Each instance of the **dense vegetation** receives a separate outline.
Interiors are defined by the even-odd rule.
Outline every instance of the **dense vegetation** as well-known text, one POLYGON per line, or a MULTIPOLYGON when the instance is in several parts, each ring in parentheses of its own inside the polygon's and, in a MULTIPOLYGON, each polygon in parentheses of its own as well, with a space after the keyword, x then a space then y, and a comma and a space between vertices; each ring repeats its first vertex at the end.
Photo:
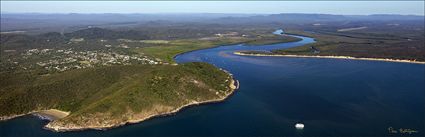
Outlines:
MULTIPOLYGON (((131 119, 172 110, 190 102, 221 98, 229 92, 229 76, 211 65, 200 63, 192 63, 177 65, 165 65, 169 63, 174 63, 173 57, 178 54, 194 50, 228 44, 245 43, 249 45, 256 45, 295 41, 300 40, 293 37, 270 35, 276 29, 284 27, 286 32, 314 37, 317 43, 289 49, 272 51, 274 54, 329 55, 337 55, 346 56, 425 60, 424 32, 423 17, 413 16, 354 16, 287 14, 227 17, 227 15, 222 15, 215 17, 191 16, 188 23, 183 17, 166 16, 165 20, 145 15, 54 15, 54 18, 42 15, 23 15, 23 19, 29 16, 44 16, 49 23, 41 23, 31 18, 24 20, 19 16, 2 14, 0 40, 0 116, 26 113, 30 111, 53 108, 72 112, 70 116, 60 120, 55 123, 60 125, 64 122, 82 125, 97 123, 118 123, 131 119), (76 56, 103 63, 100 54, 106 54, 111 56, 113 62, 116 56, 131 57, 140 57, 144 59, 156 58, 150 61, 161 60, 159 64, 153 65, 147 65, 129 64, 98 66, 60 71, 46 72, 45 67, 37 64, 47 61, 55 65, 62 65, 65 55, 76 56), (53 54, 28 54, 31 49, 46 50, 52 49, 53 54), (56 16, 63 16, 59 22, 55 22, 56 16), (91 20, 86 23, 79 23, 77 20, 91 20), (155 19, 144 20, 145 16, 155 19), (13 30, 23 30, 17 34, 13 30), (111 21, 111 18, 123 20, 111 21), (78 18, 74 20, 66 16, 78 18), (51 22, 59 23, 53 26, 51 22), (73 51, 65 54, 64 51, 73 51)), ((76 60, 73 65, 88 64, 86 60, 76 60)))
POLYGON ((54 108, 66 111, 72 111, 71 115, 63 120, 72 121, 79 117, 94 114, 102 113, 99 118, 112 117, 107 120, 114 120, 124 118, 128 118, 125 114, 148 112, 158 106, 168 107, 174 109, 192 101, 201 101, 219 98, 230 92, 229 85, 229 76, 225 73, 208 64, 202 63, 190 63, 179 65, 143 65, 102 67, 96 68, 75 70, 43 76, 39 76, 27 73, 2 73, 0 76, 2 80, 0 83, 0 115, 4 116, 8 115, 26 113, 30 111, 35 110, 54 108))
POLYGON ((373 33, 373 31, 356 31, 350 32, 340 32, 318 31, 314 33, 301 32, 297 31, 293 32, 299 34, 313 37, 318 41, 315 43, 293 48, 273 51, 273 53, 278 54, 312 55, 337 56, 347 56, 371 58, 379 58, 402 59, 425 61, 425 50, 423 30, 422 31, 412 31, 406 34, 401 32, 392 34, 390 33, 373 33))

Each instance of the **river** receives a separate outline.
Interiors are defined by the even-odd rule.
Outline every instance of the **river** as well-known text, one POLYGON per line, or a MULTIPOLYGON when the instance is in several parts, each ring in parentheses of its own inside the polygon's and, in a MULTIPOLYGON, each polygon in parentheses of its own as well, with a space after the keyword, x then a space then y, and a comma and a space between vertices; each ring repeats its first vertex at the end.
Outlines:
POLYGON ((425 65, 417 64, 338 59, 304 58, 272 57, 259 57, 234 55, 233 51, 246 50, 267 50, 293 47, 315 42, 312 38, 296 36, 304 40, 296 42, 257 46, 249 46, 241 44, 224 46, 185 53, 174 57, 178 63, 193 62, 206 62, 229 71, 240 83, 240 88, 229 98, 224 102, 204 105, 187 108, 173 116, 152 119, 141 123, 129 125, 105 131, 99 131, 91 130, 75 132, 55 133, 41 128, 48 123, 33 116, 26 116, 0 123, 0 136, 4 137, 11 136, 103 136, 241 136, 424 136, 425 130, 425 65), (405 133, 390 133, 389 129, 399 130, 400 128, 419 131, 411 134, 405 133), (297 123, 303 123, 306 127, 302 130, 298 130, 293 126, 297 123))

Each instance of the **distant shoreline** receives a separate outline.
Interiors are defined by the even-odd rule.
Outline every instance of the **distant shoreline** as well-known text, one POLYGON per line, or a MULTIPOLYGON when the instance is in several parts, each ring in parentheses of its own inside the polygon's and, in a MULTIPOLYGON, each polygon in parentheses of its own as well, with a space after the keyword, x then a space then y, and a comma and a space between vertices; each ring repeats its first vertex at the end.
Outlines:
POLYGON ((273 54, 254 54, 238 52, 234 52, 234 54, 244 56, 267 56, 284 57, 288 57, 307 58, 323 58, 338 59, 342 59, 359 60, 378 61, 392 62, 405 63, 421 64, 425 64, 425 62, 412 60, 391 59, 379 58, 360 58, 349 56, 322 56, 318 55, 314 56, 310 55, 291 55, 273 54))

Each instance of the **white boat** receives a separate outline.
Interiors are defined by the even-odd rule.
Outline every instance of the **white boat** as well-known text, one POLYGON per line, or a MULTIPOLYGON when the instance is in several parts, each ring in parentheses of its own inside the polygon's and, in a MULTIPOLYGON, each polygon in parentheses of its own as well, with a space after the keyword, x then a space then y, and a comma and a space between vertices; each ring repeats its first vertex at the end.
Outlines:
POLYGON ((295 125, 296 129, 299 129, 300 130, 304 128, 304 124, 300 123, 296 123, 295 125))

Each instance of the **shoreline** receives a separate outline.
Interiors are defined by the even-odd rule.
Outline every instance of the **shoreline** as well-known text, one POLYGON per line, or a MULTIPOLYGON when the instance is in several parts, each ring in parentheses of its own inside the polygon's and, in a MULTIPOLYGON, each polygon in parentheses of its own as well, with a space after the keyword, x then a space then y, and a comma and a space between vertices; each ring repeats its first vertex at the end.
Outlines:
POLYGON ((1 116, 0 118, 0 122, 3 121, 5 121, 13 119, 24 116, 32 114, 38 112, 36 111, 30 111, 30 112, 22 114, 11 115, 7 116, 1 116))
POLYGON ((222 70, 229 75, 230 83, 228 86, 231 91, 223 96, 219 98, 202 101, 198 102, 199 101, 193 101, 189 103, 179 107, 171 111, 163 113, 150 115, 141 119, 128 120, 128 121, 118 124, 113 125, 97 126, 78 127, 74 128, 58 126, 51 126, 51 123, 55 120, 63 118, 69 115, 70 112, 61 111, 56 109, 33 111, 27 112, 29 113, 15 115, 7 116, 0 117, 0 121, 5 121, 9 120, 23 116, 29 115, 33 115, 43 120, 47 120, 51 121, 46 125, 42 128, 48 130, 55 132, 81 131, 86 130, 106 130, 114 128, 131 124, 136 124, 148 120, 155 118, 173 115, 179 112, 184 109, 194 106, 206 104, 217 103, 225 101, 228 98, 239 88, 239 81, 234 79, 232 74, 227 71, 222 70))
POLYGON ((105 130, 114 128, 131 124, 134 124, 142 122, 151 119, 159 117, 161 117, 173 115, 179 112, 184 109, 188 108, 192 106, 200 105, 204 104, 217 103, 225 101, 228 98, 239 88, 239 81, 234 79, 232 74, 224 70, 223 71, 229 75, 230 83, 228 86, 229 87, 231 91, 223 96, 219 98, 202 101, 198 102, 199 101, 193 101, 189 103, 179 107, 171 111, 163 113, 150 115, 146 117, 139 119, 128 120, 122 123, 117 124, 113 125, 97 126, 78 127, 72 128, 73 127, 52 126, 50 122, 42 128, 49 130, 56 132, 78 131, 87 130, 93 129, 94 130, 105 130))
POLYGON ((282 57, 286 57, 305 58, 320 58, 339 59, 343 59, 358 60, 377 61, 391 62, 402 63, 423 64, 425 64, 425 62, 419 61, 409 60, 395 59, 377 58, 361 58, 349 56, 325 56, 315 55, 317 56, 311 55, 291 55, 273 54, 253 54, 238 52, 239 51, 232 53, 234 54, 244 56, 265 56, 282 57))
POLYGON ((71 112, 67 112, 55 109, 51 109, 47 110, 42 110, 31 114, 34 115, 42 119, 46 119, 47 120, 52 121, 63 118, 69 115, 70 113, 71 112))
MULTIPOLYGON (((6 116, 0 116, 0 122, 5 121, 24 116, 28 115, 32 115, 37 117, 42 120, 46 120, 51 121, 42 128, 48 130, 55 132, 70 132, 74 131, 95 130, 106 130, 123 126, 131 124, 135 124, 140 123, 144 121, 159 117, 169 116, 177 113, 184 109, 194 106, 206 104, 219 103, 224 101, 228 98, 238 89, 240 85, 238 80, 234 79, 233 74, 223 69, 218 68, 230 76, 226 81, 231 80, 228 86, 230 91, 223 96, 219 96, 219 98, 212 99, 203 101, 193 101, 179 107, 171 111, 157 114, 153 114, 140 119, 135 119, 131 120, 131 119, 121 123, 108 125, 96 126, 90 126, 82 127, 84 126, 77 127, 57 126, 52 126, 52 124, 55 120, 63 118, 69 115, 71 113, 55 109, 34 110, 23 114, 19 114, 6 116)), ((214 46, 210 48, 215 48, 214 46)))

